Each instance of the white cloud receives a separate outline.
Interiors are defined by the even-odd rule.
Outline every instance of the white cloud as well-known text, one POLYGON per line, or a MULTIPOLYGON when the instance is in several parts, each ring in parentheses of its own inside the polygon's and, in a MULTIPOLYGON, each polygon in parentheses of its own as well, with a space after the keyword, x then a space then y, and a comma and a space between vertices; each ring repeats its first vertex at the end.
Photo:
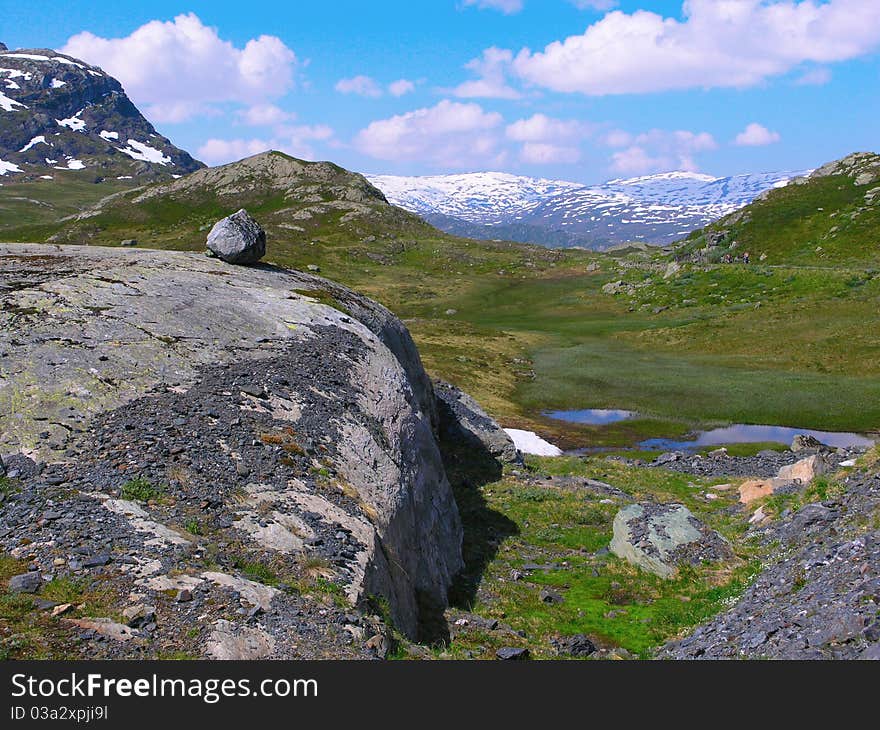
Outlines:
POLYGON ((685 130, 670 131, 655 129, 648 132, 636 135, 627 135, 624 131, 617 130, 606 136, 605 140, 610 146, 625 147, 612 155, 611 169, 618 173, 628 175, 639 175, 672 170, 696 172, 699 168, 694 156, 698 153, 717 149, 718 145, 712 135, 705 132, 697 133, 685 130))
POLYGON ((751 123, 740 133, 736 137, 734 143, 739 146, 766 146, 780 141, 782 136, 778 133, 770 130, 758 123, 751 123))
POLYGON ((794 82, 798 85, 823 85, 829 83, 832 79, 832 73, 829 68, 819 67, 805 72, 794 82))
POLYGON ((619 129, 615 129, 608 132, 603 136, 602 141, 606 146, 617 148, 631 145, 633 141, 633 136, 628 132, 619 129))
POLYGON ((392 96, 399 97, 403 96, 415 90, 415 83, 406 79, 400 79, 389 84, 388 89, 389 92, 392 96))
POLYGON ((370 98, 377 98, 383 95, 381 87, 373 78, 363 75, 359 75, 354 77, 341 79, 335 86, 335 90, 344 94, 353 94, 370 98))
POLYGON ((295 113, 287 112, 277 106, 272 104, 258 104, 241 111, 238 115, 238 118, 241 123, 251 126, 274 126, 286 122, 291 121, 296 118, 295 113))
POLYGON ((520 152, 520 158, 523 162, 535 164, 574 163, 581 159, 581 153, 577 145, 590 131, 590 125, 576 120, 560 120, 538 113, 529 118, 519 120, 507 126, 505 133, 509 140, 523 143, 520 152))
POLYGON ((482 9, 492 9, 499 10, 505 14, 513 14, 522 10, 524 5, 524 0, 463 0, 465 6, 476 6, 482 9))
POLYGON ((522 147, 519 158, 524 162, 532 164, 571 164, 579 162, 581 158, 581 152, 577 147, 551 144, 542 142, 527 142, 522 147))
POLYGON ((585 134, 588 126, 578 120, 562 120, 549 117, 539 112, 530 118, 518 120, 507 127, 506 134, 509 139, 522 142, 541 142, 577 139, 585 134))
POLYGON ((330 142, 334 134, 332 129, 324 125, 301 125, 297 126, 282 126, 276 129, 272 139, 253 138, 249 139, 210 139, 197 150, 197 157, 210 165, 216 165, 236 161, 269 150, 278 150, 299 158, 311 160, 316 158, 315 151, 310 143, 316 141, 330 142))
POLYGON ((498 150, 500 138, 497 130, 502 122, 501 114, 484 111, 477 103, 465 103, 443 100, 433 107, 420 109, 373 122, 357 134, 354 145, 363 153, 378 159, 403 162, 416 161, 441 167, 458 167, 479 164, 501 164, 503 152, 498 150))
POLYGON ((540 53, 523 48, 512 62, 513 71, 528 83, 557 91, 599 95, 654 92, 675 89, 754 86, 768 78, 788 72, 807 62, 826 64, 855 58, 869 53, 880 44, 880 3, 875 0, 831 0, 819 3, 814 0, 688 0, 683 4, 682 21, 641 10, 628 14, 617 10, 608 14, 581 34, 550 44, 540 53))
POLYGON ((521 97, 520 93, 508 85, 506 76, 507 70, 513 60, 513 55, 511 51, 492 47, 485 50, 481 57, 472 60, 464 66, 478 75, 479 79, 465 82, 456 87, 451 93, 460 98, 482 98, 517 99, 521 97))
POLYGON ((617 0, 569 0, 577 9, 586 10, 607 11, 615 7, 619 4, 617 0))
POLYGON ((121 82, 136 105, 146 107, 147 115, 158 121, 178 122, 211 112, 214 104, 228 102, 255 104, 283 96, 293 87, 298 62, 295 53, 276 36, 265 35, 249 40, 242 50, 220 37, 215 28, 205 26, 194 13, 178 15, 173 21, 150 21, 124 38, 103 38, 88 32, 79 33, 68 40, 61 52, 98 65, 121 82))
POLYGON ((222 164, 242 159, 272 149, 271 141, 258 139, 236 139, 226 140, 213 138, 206 141, 197 151, 197 157, 210 165, 222 164))

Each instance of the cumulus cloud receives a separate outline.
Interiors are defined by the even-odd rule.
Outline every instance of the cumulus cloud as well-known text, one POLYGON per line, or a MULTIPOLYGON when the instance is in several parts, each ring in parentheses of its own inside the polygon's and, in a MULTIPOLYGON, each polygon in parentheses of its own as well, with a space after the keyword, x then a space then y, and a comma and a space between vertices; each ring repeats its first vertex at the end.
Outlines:
POLYGON ((523 162, 533 164, 571 164, 579 162, 581 158, 581 153, 579 148, 573 146, 559 145, 541 142, 527 142, 521 147, 520 158, 523 162))
POLYGON ((150 21, 124 38, 103 38, 86 31, 72 36, 60 51, 99 66, 119 79, 136 105, 144 107, 148 116, 159 122, 179 122, 211 112, 217 103, 234 102, 252 105, 283 96, 293 87, 298 63, 295 53, 276 36, 265 35, 249 40, 241 50, 218 35, 216 28, 205 26, 194 13, 178 15, 173 21, 150 21))
POLYGON ((364 75, 358 75, 354 77, 341 79, 335 86, 335 90, 344 94, 352 94, 370 98, 377 98, 383 95, 382 89, 378 83, 371 77, 364 75))
POLYGON ((586 10, 607 11, 615 7, 619 4, 617 0, 569 0, 577 9, 586 10))
POLYGON ((412 92, 415 90, 415 83, 406 79, 400 79, 389 84, 388 90, 391 95, 396 97, 400 97, 412 92))
POLYGON ((832 73, 829 68, 819 67, 805 72, 794 82, 798 85, 805 86, 817 86, 829 83, 832 79, 832 73))
POLYGON ((512 64, 513 71, 526 82, 560 92, 576 92, 591 95, 656 92, 675 89, 752 86, 774 76, 790 72, 805 63, 831 64, 865 55, 880 46, 880 3, 875 0, 832 0, 820 3, 813 0, 688 0, 683 4, 682 21, 641 10, 628 14, 621 11, 610 12, 582 33, 550 44, 542 51, 520 50, 512 64))
POLYGON ((576 120, 561 120, 539 113, 527 118, 521 119, 507 126, 505 133, 508 140, 523 143, 520 152, 520 158, 523 162, 535 164, 568 163, 578 162, 581 158, 580 150, 577 145, 590 131, 590 125, 576 120))
POLYGON ((583 135, 587 130, 587 125, 577 120, 562 120, 549 117, 538 112, 529 118, 519 120, 509 125, 506 130, 506 135, 509 139, 522 142, 540 142, 575 139, 583 135))
POLYGON ((323 125, 278 126, 271 138, 229 139, 208 139, 197 151, 197 156, 211 166, 235 161, 270 150, 278 150, 302 159, 312 160, 316 159, 315 151, 310 143, 317 141, 329 142, 335 134, 330 127, 323 125))
POLYGON ((736 137, 734 143, 738 146, 766 146, 780 141, 782 136, 778 133, 770 130, 758 123, 751 123, 740 133, 736 137))
POLYGON ((497 131, 502 122, 501 114, 485 111, 477 104, 443 100, 433 107, 419 109, 373 122, 358 133, 355 139, 355 147, 364 154, 381 160, 404 162, 415 161, 446 168, 482 164, 500 164, 504 154, 499 148, 500 136, 497 131))
POLYGON ((476 6, 482 9, 493 9, 498 10, 506 14, 513 14, 522 10, 524 6, 524 0, 463 0, 465 6, 476 6))
POLYGON ((637 135, 630 135, 618 130, 605 137, 607 142, 615 142, 610 146, 625 147, 612 155, 611 168, 615 172, 626 175, 640 175, 672 170, 696 172, 699 168, 694 156, 698 153, 717 149, 718 145, 713 136, 705 132, 697 133, 685 130, 669 131, 656 129, 637 135))
POLYGON ((240 122, 249 126, 275 126, 295 119, 296 115, 290 112, 286 112, 277 106, 272 104, 258 104, 241 111, 237 116, 240 122))
POLYGON ((477 74, 480 78, 462 83, 451 92, 459 98, 480 98, 517 99, 521 97, 520 93, 509 85, 507 79, 507 70, 513 60, 513 53, 508 50, 492 47, 485 50, 481 56, 468 62, 465 67, 477 74))

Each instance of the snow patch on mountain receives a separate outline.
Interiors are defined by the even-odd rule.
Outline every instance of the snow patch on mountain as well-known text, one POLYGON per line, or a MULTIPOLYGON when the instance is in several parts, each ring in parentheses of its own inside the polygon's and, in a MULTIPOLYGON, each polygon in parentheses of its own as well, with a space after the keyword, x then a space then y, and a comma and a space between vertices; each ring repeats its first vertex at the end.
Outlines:
POLYGON ((84 110, 80 110, 73 116, 62 120, 55 119, 58 125, 67 127, 74 131, 85 131, 86 127, 86 122, 80 118, 80 116, 84 110))
POLYGON ((19 152, 26 152, 37 144, 47 144, 46 140, 44 135, 39 135, 32 138, 19 152))
POLYGON ((119 149, 124 153, 137 160, 159 164, 166 165, 171 162, 171 158, 164 155, 161 151, 133 139, 128 139, 128 147, 119 149))
POLYGON ((601 248, 627 241, 659 244, 668 243, 744 206, 766 190, 786 185, 791 179, 804 173, 767 173, 719 177, 684 171, 673 171, 660 174, 612 180, 600 185, 589 186, 573 182, 522 177, 500 173, 475 173, 460 175, 420 177, 372 176, 368 178, 393 203, 418 214, 440 228, 456 234, 484 238, 504 238, 547 245, 601 248))
POLYGON ((16 164, 9 162, 0 159, 0 176, 3 176, 11 172, 23 172, 16 164))
POLYGON ((8 97, 1 92, 0 93, 0 108, 7 112, 14 111, 15 107, 28 108, 24 104, 8 97))

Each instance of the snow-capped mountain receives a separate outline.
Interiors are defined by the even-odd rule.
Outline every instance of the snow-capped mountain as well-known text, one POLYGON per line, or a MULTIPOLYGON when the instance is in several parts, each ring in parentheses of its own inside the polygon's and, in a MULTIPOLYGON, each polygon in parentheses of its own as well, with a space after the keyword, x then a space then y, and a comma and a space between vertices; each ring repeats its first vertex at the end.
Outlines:
POLYGON ((496 172, 416 177, 368 176, 369 181, 381 190, 392 203, 421 215, 439 214, 482 225, 493 225, 506 222, 514 216, 558 195, 582 188, 583 184, 526 177, 496 172))
POLYGON ((5 182, 41 178, 52 178, 67 171, 86 170, 97 177, 165 178, 190 172, 203 166, 158 133, 129 100, 120 83, 99 68, 49 49, 24 49, 9 51, 0 43, 0 174, 5 182))
POLYGON ((627 179, 616 179, 595 187, 563 181, 530 178, 493 172, 424 177, 373 176, 368 179, 385 194, 389 201, 420 215, 439 228, 455 234, 481 238, 502 238, 554 246, 580 246, 600 248, 631 241, 661 244, 673 241, 747 204, 767 189, 783 186, 804 172, 764 173, 718 178, 702 174, 678 171, 627 179))

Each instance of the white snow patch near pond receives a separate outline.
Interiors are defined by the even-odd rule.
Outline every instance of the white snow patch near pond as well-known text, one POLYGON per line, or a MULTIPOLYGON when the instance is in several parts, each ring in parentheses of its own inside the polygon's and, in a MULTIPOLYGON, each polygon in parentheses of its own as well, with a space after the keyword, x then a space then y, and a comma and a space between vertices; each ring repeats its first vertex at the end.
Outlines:
POLYGON ((54 88, 60 88, 66 85, 66 82, 63 81, 58 79, 53 79, 51 83, 51 87, 54 88))
POLYGON ((542 456, 559 456, 563 453, 561 449, 543 439, 533 432, 517 429, 504 429, 507 434, 511 437, 517 449, 526 454, 542 456))
POLYGON ((128 139, 128 147, 124 148, 120 148, 120 151, 137 160, 159 164, 166 165, 171 162, 171 158, 165 155, 160 151, 150 146, 132 139, 128 139))
POLYGON ((102 130, 99 134, 100 137, 106 140, 118 140, 119 136, 117 132, 113 132, 105 130, 102 130))

